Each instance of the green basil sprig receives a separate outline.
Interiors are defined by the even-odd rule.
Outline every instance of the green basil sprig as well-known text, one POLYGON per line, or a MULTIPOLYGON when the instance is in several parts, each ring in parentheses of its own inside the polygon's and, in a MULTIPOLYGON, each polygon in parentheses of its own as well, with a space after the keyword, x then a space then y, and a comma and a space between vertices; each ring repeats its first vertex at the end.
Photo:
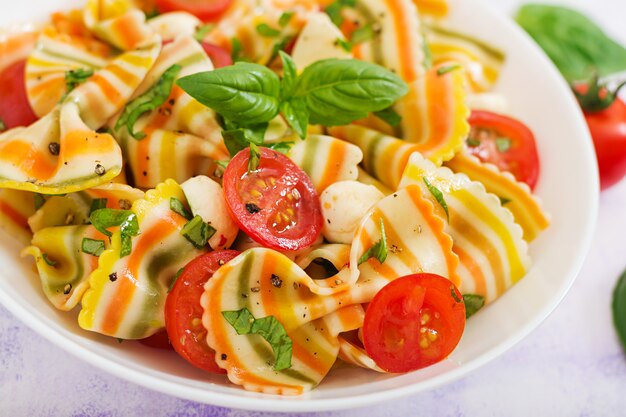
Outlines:
POLYGON ((269 343, 273 350, 275 358, 273 369, 279 371, 287 369, 291 367, 292 352, 293 344, 284 327, 274 316, 269 316, 256 319, 247 308, 244 308, 236 311, 223 311, 222 315, 235 330, 239 335, 256 334, 261 336, 269 343))
POLYGON ((371 113, 386 109, 408 92, 408 85, 394 73, 378 65, 357 60, 330 59, 319 61, 309 66, 298 76, 292 58, 281 52, 285 74, 282 80, 269 69, 261 65, 249 63, 241 63, 207 72, 190 75, 178 80, 178 85, 198 101, 216 111, 226 120, 241 127, 246 127, 267 123, 281 112, 291 126, 301 137, 305 138, 308 122, 325 126, 346 125, 371 113))

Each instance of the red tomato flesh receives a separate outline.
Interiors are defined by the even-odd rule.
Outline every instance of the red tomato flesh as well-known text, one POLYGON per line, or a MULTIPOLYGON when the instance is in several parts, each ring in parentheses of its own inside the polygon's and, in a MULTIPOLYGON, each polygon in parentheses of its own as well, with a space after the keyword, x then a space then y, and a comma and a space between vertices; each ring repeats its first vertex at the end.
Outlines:
POLYGON ((20 126, 27 126, 38 120, 32 109, 27 98, 25 82, 25 69, 26 61, 22 60, 14 63, 0 71, 0 118, 8 129, 20 126))
POLYGON ((232 250, 222 250, 207 253, 199 256, 186 265, 176 281, 167 297, 165 305, 165 318, 166 330, 174 350, 191 364, 201 369, 215 373, 226 373, 215 363, 215 351, 209 347, 206 341, 206 330, 202 324, 203 309, 200 303, 200 299, 204 291, 204 285, 220 266, 237 256, 240 252, 232 250))
POLYGON ((527 183, 533 190, 537 182, 539 175, 539 159, 533 134, 528 127, 518 120, 502 115, 486 111, 472 111, 469 120, 471 127, 470 135, 467 140, 467 146, 469 153, 477 157, 482 161, 496 165, 500 170, 512 173, 517 180, 527 183))
POLYGON ((462 335, 465 325, 465 306, 459 290, 447 279, 438 275, 426 273, 420 273, 402 277, 390 282, 377 293, 367 308, 363 329, 363 340, 366 351, 379 367, 389 372, 406 372, 422 368, 443 360, 455 349, 462 335))
POLYGON ((234 0, 155 0, 156 6, 159 13, 163 13, 177 11, 184 11, 194 15, 202 21, 215 21, 226 11, 233 1, 234 0))
POLYGON ((211 60, 215 68, 220 68, 234 64, 233 63, 232 58, 229 52, 222 48, 216 45, 206 42, 202 42, 201 44, 204 50, 208 56, 211 60))
POLYGON ((257 242, 267 247, 280 250, 297 250, 310 246, 318 237, 322 228, 322 216, 319 198, 309 177, 285 155, 270 149, 261 147, 258 169, 254 171, 248 171, 249 149, 242 150, 230 161, 224 173, 223 184, 228 209, 241 230, 257 242))

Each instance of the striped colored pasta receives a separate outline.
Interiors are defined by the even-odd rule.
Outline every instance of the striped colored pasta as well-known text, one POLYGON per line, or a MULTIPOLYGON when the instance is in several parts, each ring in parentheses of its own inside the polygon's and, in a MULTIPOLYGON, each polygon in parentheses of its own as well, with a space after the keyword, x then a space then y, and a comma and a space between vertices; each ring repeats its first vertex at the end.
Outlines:
POLYGON ((29 192, 9 189, 0 189, 0 229, 4 230, 8 235, 12 236, 24 244, 29 244, 32 237, 32 233, 29 227, 28 218, 35 213, 35 203, 34 194, 29 192))

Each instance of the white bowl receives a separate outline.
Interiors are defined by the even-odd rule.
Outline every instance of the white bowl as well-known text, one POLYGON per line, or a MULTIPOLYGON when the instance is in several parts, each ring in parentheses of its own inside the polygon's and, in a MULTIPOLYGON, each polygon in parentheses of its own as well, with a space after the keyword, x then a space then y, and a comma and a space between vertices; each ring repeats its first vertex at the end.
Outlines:
MULTIPOLYGON (((76 321, 76 314, 58 312, 46 300, 30 263, 19 258, 19 245, 6 235, 0 235, 0 302, 25 323, 54 343, 93 365, 120 377, 158 391, 188 399, 223 406, 256 410, 289 411, 319 411, 363 406, 423 391, 454 380, 497 357, 529 334, 555 309, 574 281, 589 247, 596 216, 598 196, 598 178, 593 148, 583 118, 566 84, 546 57, 512 21, 474 0, 450 0, 452 8, 451 21, 458 29, 478 37, 506 51, 507 61, 497 88, 510 102, 511 112, 531 126, 538 140, 542 171, 537 191, 553 219, 551 227, 529 247, 535 265, 524 279, 495 302, 470 319, 460 344, 447 360, 425 369, 403 375, 384 375, 347 367, 335 368, 318 388, 302 396, 284 398, 247 392, 229 383, 226 378, 206 374, 189 366, 173 353, 154 350, 135 343, 118 344, 115 340, 81 330, 76 321)), ((22 20, 41 17, 50 10, 81 3, 77 0, 59 0, 52 5, 46 0, 31 0, 16 4, 0 16, 0 26, 5 26, 15 20, 22 20)))

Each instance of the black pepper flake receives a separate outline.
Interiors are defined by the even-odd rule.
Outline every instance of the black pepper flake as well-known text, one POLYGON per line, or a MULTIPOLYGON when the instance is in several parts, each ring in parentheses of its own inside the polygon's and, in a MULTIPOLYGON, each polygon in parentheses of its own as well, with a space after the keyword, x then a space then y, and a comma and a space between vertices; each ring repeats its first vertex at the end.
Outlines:
POLYGON ((63 290, 63 294, 67 295, 71 292, 72 288, 72 284, 68 283, 64 288, 63 290))
POLYGON ((260 212, 261 210, 256 204, 252 203, 246 203, 245 207, 247 211, 251 214, 254 214, 260 212))
POLYGON ((281 288, 282 284, 282 281, 277 275, 273 274, 271 276, 271 283, 274 287, 279 288, 281 288))
POLYGON ((99 164, 96 164, 94 171, 97 175, 101 176, 105 174, 106 173, 106 169, 103 165, 99 164))
POLYGON ((251 286, 250 291, 255 293, 260 291, 260 287, 252 287, 251 286))
POLYGON ((144 171, 142 172, 143 176, 147 176, 147 171, 144 171))
POLYGON ((227 360, 227 354, 221 354, 221 360, 227 360))
POLYGON ((118 273, 114 272, 110 274, 109 275, 109 279, 111 282, 115 282, 117 279, 117 274, 118 273))
POLYGON ((331 224, 331 220, 329 219, 327 219, 327 223, 330 224, 331 224))
POLYGON ((175 103, 175 99, 171 98, 168 102, 172 107, 175 103))
POLYGON ((242 298, 248 298, 247 294, 242 294, 244 293, 241 294, 242 298))
POLYGON ((60 144, 57 142, 50 142, 48 146, 49 151, 52 155, 57 156, 59 155, 60 151, 60 144))

